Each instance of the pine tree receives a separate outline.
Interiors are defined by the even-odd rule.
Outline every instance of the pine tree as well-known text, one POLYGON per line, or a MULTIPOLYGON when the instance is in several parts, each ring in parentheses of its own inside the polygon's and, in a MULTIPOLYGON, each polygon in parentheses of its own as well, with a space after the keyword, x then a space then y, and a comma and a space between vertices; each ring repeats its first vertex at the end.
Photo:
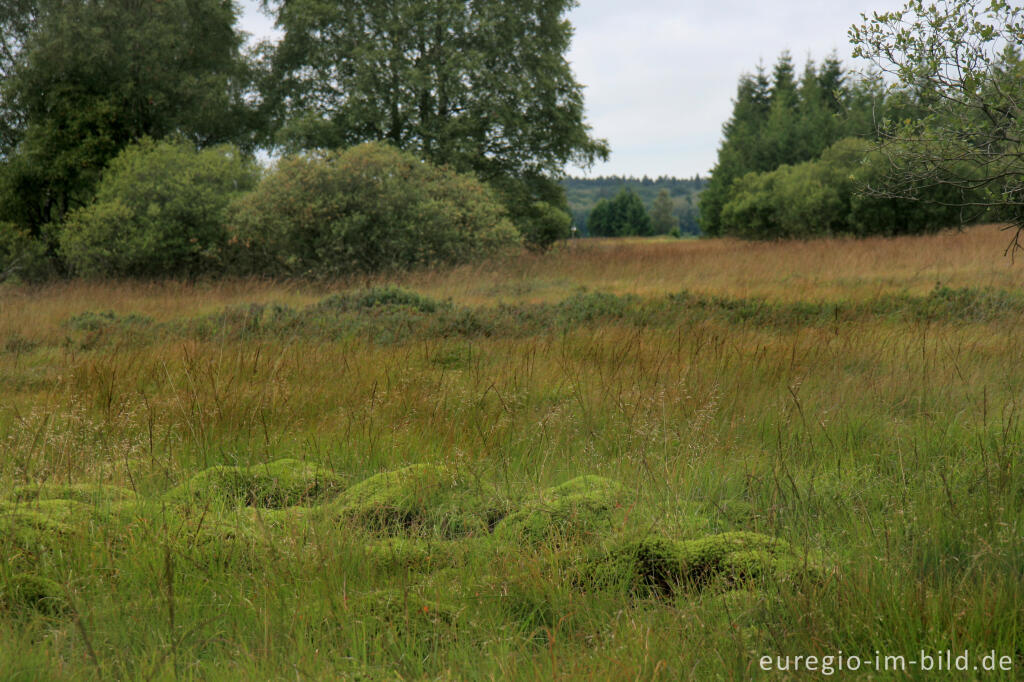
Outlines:
POLYGON ((764 169, 770 162, 759 140, 767 122, 771 104, 771 88, 763 67, 759 66, 755 74, 745 74, 739 79, 732 117, 723 125, 723 141, 719 149, 718 160, 711 174, 708 185, 702 193, 700 200, 701 228, 706 235, 714 236, 720 233, 720 219, 721 209, 727 201, 730 188, 733 182, 745 173, 764 169))

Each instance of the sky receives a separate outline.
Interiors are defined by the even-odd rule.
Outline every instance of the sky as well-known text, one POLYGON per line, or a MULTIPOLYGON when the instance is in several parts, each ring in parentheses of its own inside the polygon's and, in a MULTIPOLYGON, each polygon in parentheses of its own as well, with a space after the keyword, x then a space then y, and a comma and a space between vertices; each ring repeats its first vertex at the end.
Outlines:
MULTIPOLYGON (((783 50, 790 50, 800 72, 808 56, 818 61, 834 51, 853 68, 866 68, 866 62, 852 60, 847 31, 862 15, 902 8, 903 0, 582 0, 568 16, 576 31, 568 57, 578 81, 585 86, 586 117, 594 135, 607 140, 611 148, 610 158, 588 170, 567 167, 568 174, 580 176, 616 175, 689 177, 708 174, 715 162, 723 123, 730 117, 738 78, 762 62, 769 69, 783 50)), ((257 38, 273 36, 273 21, 257 12, 258 0, 242 0, 241 28, 257 38)))

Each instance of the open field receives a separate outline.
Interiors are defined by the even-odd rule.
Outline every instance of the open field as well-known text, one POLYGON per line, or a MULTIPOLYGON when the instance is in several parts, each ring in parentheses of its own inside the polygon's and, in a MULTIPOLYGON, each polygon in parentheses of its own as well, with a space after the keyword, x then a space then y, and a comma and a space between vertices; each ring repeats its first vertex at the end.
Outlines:
MULTIPOLYGON (((1024 261, 1003 257, 1008 235, 991 226, 929 237, 757 244, 728 241, 589 241, 472 268, 339 284, 223 283, 70 283, 0 290, 0 679, 727 679, 815 677, 812 672, 762 672, 760 656, 849 656, 906 656, 905 678, 926 676, 908 662, 925 652, 970 651, 972 667, 991 651, 1010 662, 983 679, 1018 679, 1024 672, 1024 428, 1024 261)), ((889 678, 894 672, 837 670, 836 678, 889 678)))

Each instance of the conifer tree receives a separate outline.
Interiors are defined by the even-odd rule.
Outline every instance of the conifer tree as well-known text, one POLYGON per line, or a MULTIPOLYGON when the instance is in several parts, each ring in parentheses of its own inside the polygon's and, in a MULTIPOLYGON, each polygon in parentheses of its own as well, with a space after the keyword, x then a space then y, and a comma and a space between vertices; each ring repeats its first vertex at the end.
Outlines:
POLYGON ((678 230, 679 221, 673 213, 674 205, 670 194, 668 190, 663 188, 659 192, 655 199, 650 213, 652 228, 654 234, 670 234, 674 229, 678 230))

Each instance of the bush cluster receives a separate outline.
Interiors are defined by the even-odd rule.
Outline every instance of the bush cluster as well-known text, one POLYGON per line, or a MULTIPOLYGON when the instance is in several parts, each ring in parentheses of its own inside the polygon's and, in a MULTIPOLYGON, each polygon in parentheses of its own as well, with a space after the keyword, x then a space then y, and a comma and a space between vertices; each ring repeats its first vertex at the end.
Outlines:
MULTIPOLYGON (((155 141, 147 139, 126 148, 106 167, 94 198, 53 229, 53 235, 31 235, 8 223, 0 223, 0 279, 36 280, 52 275, 55 264, 72 274, 90 277, 195 277, 210 274, 336 276, 469 262, 524 242, 495 191, 472 176, 435 166, 385 144, 369 143, 341 151, 284 158, 264 172, 236 148, 228 145, 199 150, 187 141, 155 141)), ((567 230, 567 215, 542 204, 531 211, 527 244, 540 249, 567 230)))
POLYGON ((75 273, 87 276, 194 276, 221 268, 228 236, 226 226, 231 200, 254 187, 257 177, 257 168, 232 146, 221 146, 199 151, 185 142, 144 140, 128 147, 110 163, 101 180, 93 203, 70 214, 60 234, 60 245, 65 261, 75 273))
POLYGON ((234 206, 231 232, 237 241, 243 268, 255 272, 283 275, 339 276, 354 272, 374 272, 471 261, 517 243, 521 239, 492 190, 475 178, 423 162, 410 154, 382 144, 370 143, 337 152, 304 155, 280 161, 251 193, 241 198, 234 206))
POLYGON ((721 234, 750 239, 796 238, 840 234, 860 236, 911 234, 934 231, 961 223, 960 208, 942 204, 955 204, 961 197, 943 196, 949 189, 935 188, 919 201, 873 196, 869 190, 882 185, 889 163, 866 139, 846 138, 829 147, 819 159, 792 165, 783 165, 773 171, 747 174, 738 179, 721 211, 721 234))

